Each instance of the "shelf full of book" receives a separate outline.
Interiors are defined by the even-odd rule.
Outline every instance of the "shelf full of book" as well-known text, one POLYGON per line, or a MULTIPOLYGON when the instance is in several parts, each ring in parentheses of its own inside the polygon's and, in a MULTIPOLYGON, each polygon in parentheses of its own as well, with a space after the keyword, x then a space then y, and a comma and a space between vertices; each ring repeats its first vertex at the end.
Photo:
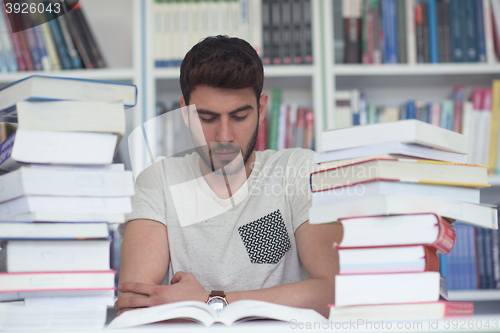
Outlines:
POLYGON ((500 64, 470 63, 460 63, 458 64, 450 63, 444 64, 395 64, 373 65, 349 64, 338 64, 333 67, 333 74, 336 76, 377 76, 381 77, 386 76, 425 76, 456 75, 467 75, 490 74, 500 74, 500 64))

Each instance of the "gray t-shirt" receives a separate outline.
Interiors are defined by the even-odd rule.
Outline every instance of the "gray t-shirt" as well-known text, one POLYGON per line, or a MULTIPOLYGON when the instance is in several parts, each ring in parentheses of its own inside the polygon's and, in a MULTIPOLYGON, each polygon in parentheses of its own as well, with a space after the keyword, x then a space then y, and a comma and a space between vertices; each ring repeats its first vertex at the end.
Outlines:
POLYGON ((215 195, 201 174, 199 156, 195 153, 180 157, 163 159, 150 166, 139 175, 136 182, 136 193, 133 199, 133 212, 127 216, 127 221, 135 219, 149 219, 159 221, 167 226, 171 263, 165 281, 169 281, 176 271, 192 273, 206 290, 223 290, 227 292, 265 288, 303 280, 307 277, 298 255, 294 233, 301 224, 308 220, 308 210, 311 204, 309 185, 309 176, 314 167, 312 150, 296 149, 256 152, 256 160, 251 173, 245 184, 228 199, 221 199, 215 195))

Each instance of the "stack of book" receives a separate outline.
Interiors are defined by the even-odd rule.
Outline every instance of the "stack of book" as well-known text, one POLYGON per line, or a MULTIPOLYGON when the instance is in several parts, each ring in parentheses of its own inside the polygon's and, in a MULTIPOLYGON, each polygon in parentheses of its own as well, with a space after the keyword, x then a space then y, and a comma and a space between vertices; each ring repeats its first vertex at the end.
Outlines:
POLYGON ((343 239, 337 246, 339 254, 339 273, 336 277, 335 305, 331 306, 330 319, 369 318, 406 319, 438 319, 447 316, 473 314, 473 303, 447 302, 446 279, 440 274, 438 254, 448 254, 453 246, 456 236, 453 224, 454 220, 484 228, 498 229, 497 209, 479 203, 479 188, 488 186, 487 166, 464 164, 469 140, 463 135, 416 120, 406 120, 397 122, 371 125, 322 132, 323 152, 315 154, 315 162, 320 164, 319 171, 312 173, 310 179, 313 199, 309 223, 323 223, 340 222, 344 229, 343 239))
POLYGON ((32 76, 8 86, 0 91, 0 120, 18 122, 17 131, 0 144, 0 169, 4 174, 0 176, 0 311, 0 329, 17 329, 102 328, 106 319, 107 306, 113 304, 115 285, 115 271, 110 269, 110 241, 108 223, 124 222, 124 214, 131 211, 130 197, 134 194, 132 173, 119 164, 111 164, 118 144, 125 131, 125 106, 135 106, 137 93, 135 85, 39 76, 32 76))

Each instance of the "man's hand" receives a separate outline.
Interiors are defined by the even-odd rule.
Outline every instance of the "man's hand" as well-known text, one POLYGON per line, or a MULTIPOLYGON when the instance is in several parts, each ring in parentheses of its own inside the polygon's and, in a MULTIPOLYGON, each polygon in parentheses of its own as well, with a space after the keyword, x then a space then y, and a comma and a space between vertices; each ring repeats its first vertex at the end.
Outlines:
POLYGON ((130 309, 154 306, 174 302, 192 300, 204 302, 208 299, 209 292, 205 290, 192 274, 179 271, 172 278, 169 286, 163 285, 156 285, 140 283, 121 283, 118 290, 125 296, 119 298, 115 303, 114 308, 120 310, 118 316, 125 311, 130 309), (136 296, 130 296, 130 293, 136 294, 136 296))

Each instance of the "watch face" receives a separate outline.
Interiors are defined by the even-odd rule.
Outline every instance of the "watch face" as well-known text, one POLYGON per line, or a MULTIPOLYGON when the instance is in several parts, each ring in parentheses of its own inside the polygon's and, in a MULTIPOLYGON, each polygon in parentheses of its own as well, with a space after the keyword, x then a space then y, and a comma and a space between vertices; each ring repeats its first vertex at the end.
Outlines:
POLYGON ((208 305, 218 312, 222 311, 223 309, 226 305, 225 301, 221 298, 217 297, 213 297, 208 303, 208 305))

